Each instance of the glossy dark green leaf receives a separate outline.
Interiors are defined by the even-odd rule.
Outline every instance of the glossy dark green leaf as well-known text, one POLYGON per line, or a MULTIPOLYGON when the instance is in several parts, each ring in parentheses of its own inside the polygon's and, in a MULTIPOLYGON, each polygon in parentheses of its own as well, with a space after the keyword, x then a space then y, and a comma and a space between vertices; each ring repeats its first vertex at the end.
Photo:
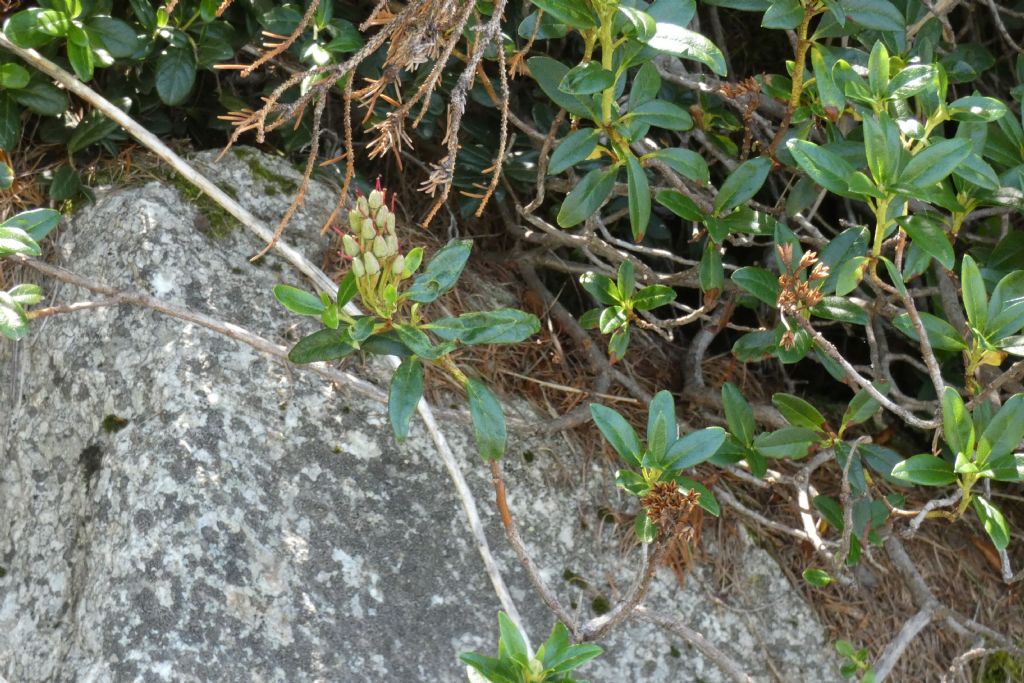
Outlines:
POLYGON ((688 434, 674 442, 668 449, 664 457, 664 469, 678 471, 684 470, 704 462, 714 456, 725 440, 726 433, 721 427, 709 427, 688 434))
POLYGON ((828 572, 822 569, 814 568, 809 568, 804 571, 802 575, 805 581, 812 586, 821 588, 830 585, 834 580, 828 572))
POLYGON ((977 451, 977 457, 980 462, 985 462, 990 458, 1001 458, 1017 449, 1024 436, 1024 394, 1015 394, 1003 404, 985 428, 978 440, 977 451))
POLYGON ((64 14, 50 9, 30 8, 14 14, 8 18, 3 27, 5 35, 17 46, 25 48, 38 48, 48 44, 57 36, 66 33, 69 22, 64 14))
POLYGON ((472 378, 467 378, 465 386, 467 394, 478 452, 485 461, 498 460, 504 455, 507 436, 505 419, 499 402, 492 392, 482 383, 472 378))
POLYGON ((4 190, 9 189, 12 185, 15 177, 13 169, 5 163, 0 162, 0 190, 4 190))
POLYGON ((28 319, 21 305, 7 292, 0 290, 0 335, 15 341, 24 337, 28 331, 28 319))
POLYGON ((678 435, 675 413, 675 405, 674 398, 670 392, 663 390, 654 395, 649 406, 647 429, 647 455, 644 459, 644 466, 658 466, 663 463, 668 449, 676 440, 678 435))
POLYGON ((799 167, 819 185, 829 191, 844 196, 849 194, 849 179, 853 174, 854 168, 841 157, 831 151, 811 142, 794 138, 788 141, 786 145, 799 167))
POLYGON ((869 320, 868 314, 862 306, 849 299, 836 296, 824 296, 820 302, 811 309, 814 316, 822 318, 851 324, 864 326, 868 324, 869 320))
POLYGON ((968 321, 978 330, 983 331, 987 330, 988 316, 988 298, 985 285, 979 269, 973 258, 969 255, 964 255, 961 270, 961 280, 962 296, 968 321))
POLYGON ((41 251, 39 246, 26 231, 21 228, 7 225, 6 221, 0 228, 0 257, 16 254, 32 257, 37 257, 41 255, 41 251))
POLYGON ((656 193, 655 199, 657 203, 668 209, 676 215, 690 221, 702 221, 706 217, 693 200, 679 192, 675 190, 661 190, 656 193))
POLYGON ((863 121, 865 152, 869 168, 877 184, 881 186, 890 184, 895 181, 899 170, 902 150, 898 128, 888 115, 883 112, 874 117, 865 117, 863 121))
POLYGON ((1017 334, 1024 326, 1024 271, 1015 270, 1004 277, 998 282, 989 300, 988 307, 988 322, 986 332, 992 340, 1002 340, 1009 336, 1017 334))
POLYGON ((24 231, 34 241, 38 243, 52 231, 59 223, 61 216, 58 211, 51 209, 35 209, 19 213, 0 224, 0 228, 17 228, 24 231))
POLYGON ((609 360, 612 364, 616 363, 624 357, 628 348, 630 337, 630 325, 623 325, 614 331, 609 339, 608 350, 609 360))
POLYGON ((119 128, 116 122, 106 117, 98 110, 93 110, 78 123, 68 142, 68 151, 73 154, 101 141, 119 128))
POLYGON ((958 99, 947 105, 947 110, 951 118, 960 121, 968 121, 991 122, 1002 118, 1008 111, 1006 105, 998 99, 976 95, 972 95, 958 99))
POLYGON ((669 167, 686 178, 702 184, 708 183, 710 179, 710 173, 707 163, 701 155, 689 149, 681 148, 667 148, 657 150, 646 155, 664 162, 669 167))
POLYGON ((651 310, 667 304, 675 300, 676 296, 675 290, 665 285, 651 285, 642 288, 634 294, 633 301, 634 308, 638 310, 651 310))
POLYGON ((641 446, 634 430, 620 414, 612 409, 599 404, 592 403, 589 408, 595 424, 601 433, 620 457, 634 467, 641 467, 641 446))
POLYGON ((714 212, 719 215, 730 211, 751 198, 760 190, 767 178, 772 166, 771 159, 765 156, 761 156, 744 162, 735 168, 721 185, 715 198, 714 207, 714 212))
POLYGON ((628 323, 628 319, 625 310, 622 306, 615 305, 607 308, 602 311, 599 317, 599 329, 604 334, 609 334, 628 323))
POLYGON ((733 282, 745 291, 753 295, 768 306, 775 307, 781 291, 777 276, 764 268, 753 266, 745 266, 734 271, 730 277, 733 282))
POLYGON ((955 255, 947 233, 945 223, 938 215, 918 212, 911 215, 901 217, 897 221, 915 243, 925 252, 934 258, 947 269, 952 269, 955 264, 955 255))
POLYGON ((972 500, 972 506, 982 523, 993 544, 998 550, 1003 551, 1009 546, 1010 532, 1009 526, 1002 512, 989 501, 981 496, 975 496, 972 500))
POLYGON ((632 122, 640 122, 669 130, 685 131, 693 128, 693 120, 689 112, 677 105, 667 101, 655 99, 644 103, 626 114, 625 118, 632 122))
MULTIPOLYGON (((30 109, 35 113, 45 116, 58 116, 68 109, 68 101, 66 91, 42 81, 33 81, 25 88, 12 92, 11 95, 17 103, 30 109)), ((0 147, 4 146, 0 142, 0 147)))
POLYGON ((87 20, 85 24, 89 32, 90 37, 97 38, 103 47, 116 59, 130 58, 141 48, 142 42, 136 32, 129 24, 122 20, 108 16, 96 16, 87 20))
POLYGON ((752 444, 756 429, 756 425, 752 409, 749 403, 738 389, 731 382, 725 382, 722 387, 721 394, 726 419, 730 433, 744 445, 748 447, 752 444))
POLYGON ((847 18, 865 28, 881 31, 890 31, 903 32, 906 23, 903 15, 890 0, 839 0, 839 4, 847 18))
MULTIPOLYGON (((960 351, 967 348, 962 338, 953 326, 945 320, 926 312, 919 312, 922 324, 934 349, 950 351, 960 351)), ((906 312, 897 316, 893 321, 896 328, 915 341, 919 339, 910 317, 906 312)))
POLYGON ((802 427, 816 432, 823 433, 827 432, 826 420, 816 408, 802 398, 786 393, 777 393, 772 396, 772 403, 789 423, 795 427, 802 427))
POLYGON ((526 60, 531 74, 546 95, 556 104, 571 114, 583 117, 591 118, 593 115, 589 107, 579 97, 560 91, 559 84, 569 70, 567 66, 549 57, 543 56, 537 56, 526 60))
POLYGON ((726 76, 727 68, 723 54, 719 48, 706 37, 681 25, 664 21, 657 21, 655 36, 649 40, 647 44, 658 51, 699 62, 707 66, 715 73, 720 76, 726 76))
POLYGON ((761 24, 762 28, 779 29, 796 29, 804 18, 804 9, 800 0, 773 0, 763 16, 761 24))
POLYGON ((935 76, 935 66, 930 64, 909 65, 903 69, 892 78, 888 85, 886 95, 889 99, 906 99, 916 95, 930 86, 935 76))
POLYGON ((155 74, 155 82, 158 95, 163 103, 171 106, 180 104, 186 100, 191 92, 194 85, 196 74, 196 61, 191 48, 182 48, 168 47, 157 60, 155 74))
POLYGON ((596 212, 604 202, 613 189, 618 169, 617 167, 595 168, 582 178, 564 199, 556 219, 559 226, 565 228, 572 227, 584 221, 596 212))
POLYGON ((389 389, 388 413, 394 434, 400 442, 407 438, 411 417, 415 412, 423 391, 423 368, 419 358, 411 357, 403 361, 396 370, 392 378, 389 389))
POLYGON ((944 391, 941 402, 942 406, 943 432, 946 441, 954 455, 962 453, 969 456, 973 455, 975 443, 975 432, 973 422, 958 391, 954 388, 947 386, 944 391))
POLYGON ((609 306, 621 303, 621 296, 618 290, 616 282, 606 276, 592 272, 587 272, 580 276, 579 280, 584 289, 594 297, 597 302, 609 306))
POLYGON ((518 343, 539 332, 540 324, 536 316, 517 309, 506 308, 490 311, 465 313, 457 317, 448 317, 439 319, 425 326, 440 338, 447 341, 457 341, 466 345, 518 343))
POLYGON ((319 316, 324 312, 325 306, 317 295, 298 288, 282 284, 274 287, 273 292, 278 301, 287 309, 300 315, 319 316))
POLYGON ((775 458, 802 459, 811 453, 812 446, 819 441, 819 436, 816 432, 809 429, 798 427, 789 427, 770 432, 765 432, 758 435, 754 440, 753 446, 766 458, 775 458))
POLYGON ((590 62, 571 68, 560 81, 559 88, 562 92, 572 95, 589 95, 597 93, 613 86, 615 82, 615 74, 603 68, 600 62, 590 60, 590 62))
POLYGON ((926 486, 941 486, 952 484, 956 479, 951 464, 931 454, 918 454, 896 465, 893 469, 891 474, 894 478, 926 486))
POLYGON ((78 194, 82 188, 81 179, 77 171, 70 164, 63 164, 54 173, 49 189, 50 198, 55 202, 59 203, 70 199, 78 194))
POLYGON ((597 17, 588 4, 582 0, 532 0, 532 3, 561 22, 574 28, 581 29, 595 28, 598 24, 597 17))
POLYGON ((322 329, 303 338, 290 350, 288 357, 293 363, 302 364, 320 361, 329 361, 339 359, 349 355, 355 351, 356 347, 351 341, 346 329, 322 329))
POLYGON ((641 241, 645 235, 651 213, 651 194, 646 173, 637 158, 630 154, 626 159, 627 180, 628 188, 628 204, 630 223, 632 235, 635 241, 641 241))
POLYGON ((18 64, 9 62, 0 64, 0 88, 7 89, 21 89, 28 85, 30 77, 28 70, 18 64))
POLYGON ((705 295, 705 300, 715 300, 724 287, 724 271, 721 254, 717 246, 709 240, 701 259, 699 270, 699 282, 701 290, 705 295))
POLYGON ((451 289, 460 277, 471 252, 472 242, 468 240, 450 242, 433 256, 420 275, 416 276, 409 288, 403 293, 406 299, 419 303, 427 303, 432 302, 451 289))
POLYGON ((941 140, 932 144, 923 150, 914 155, 901 172, 898 180, 901 185, 926 188, 938 182, 948 176, 971 152, 970 141, 959 139, 941 140))
POLYGON ((600 138, 600 130, 592 128, 588 128, 574 132, 561 141, 550 157, 547 174, 552 175, 560 173, 589 158, 596 148, 600 138))
MULTIPOLYGON (((865 422, 876 414, 880 408, 878 401, 865 389, 861 389, 850 402, 842 418, 841 432, 845 431, 847 427, 865 422)), ((874 386, 885 396, 888 392, 890 387, 888 383, 874 382, 874 386)), ((891 467, 885 472, 891 471, 891 467)))

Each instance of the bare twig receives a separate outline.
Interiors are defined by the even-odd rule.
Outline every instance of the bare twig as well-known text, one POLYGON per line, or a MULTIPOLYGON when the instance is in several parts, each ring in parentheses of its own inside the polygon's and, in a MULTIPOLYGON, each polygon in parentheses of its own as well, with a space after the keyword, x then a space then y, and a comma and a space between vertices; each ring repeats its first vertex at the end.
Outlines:
POLYGON ((873 668, 876 683, 881 683, 886 680, 899 659, 913 639, 932 621, 934 614, 934 609, 925 608, 920 610, 909 620, 905 623, 895 638, 889 644, 880 656, 873 668))
POLYGON ((634 610, 635 618, 654 624, 676 635, 695 646, 703 655, 721 669, 734 683, 753 683, 753 678, 742 670, 733 660, 730 656, 720 650, 700 633, 683 624, 681 620, 649 610, 641 605, 634 610))

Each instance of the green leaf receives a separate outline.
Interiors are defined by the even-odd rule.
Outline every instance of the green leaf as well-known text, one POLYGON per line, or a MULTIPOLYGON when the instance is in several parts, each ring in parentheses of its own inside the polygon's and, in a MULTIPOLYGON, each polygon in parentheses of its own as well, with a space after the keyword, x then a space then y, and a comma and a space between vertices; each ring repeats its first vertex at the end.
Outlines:
POLYGON ((70 22, 63 13, 48 9, 31 8, 15 13, 4 23, 3 30, 5 34, 15 45, 25 48, 38 48, 48 44, 57 36, 66 34, 70 22))
POLYGON ((61 202, 70 199, 79 193, 81 189, 81 179, 79 175, 72 166, 68 164, 63 164, 54 173, 49 189, 49 194, 51 199, 56 202, 61 202))
POLYGON ((673 395, 665 389, 655 394, 649 406, 647 429, 647 454, 643 459, 644 466, 657 466, 663 462, 669 446, 675 442, 678 434, 675 413, 675 405, 673 395))
MULTIPOLYGON (((546 646, 543 662, 544 669, 552 675, 567 673, 602 654, 603 650, 599 645, 586 643, 575 645, 568 645, 553 651, 549 657, 549 650, 546 646), (558 655, 554 656, 555 651, 558 655)), ((556 624, 555 629, 560 629, 565 632, 565 627, 561 624, 556 624)), ((567 635, 564 640, 568 641, 567 635)))
POLYGON ((448 317, 439 319, 425 326, 445 341, 458 341, 467 345, 517 343, 537 333, 541 326, 536 316, 517 309, 506 308, 490 311, 465 313, 456 318, 448 317))
POLYGON ((997 284, 988 303, 988 323, 986 332, 991 340, 1001 340, 1020 331, 1024 324, 1024 271, 1016 270, 1003 277, 997 284))
POLYGON ((888 0, 840 0, 839 4, 848 19, 866 28, 881 31, 890 31, 903 32, 905 27, 905 20, 903 14, 888 0))
POLYGON ((714 212, 717 216, 728 212, 753 197, 760 189, 766 180, 772 164, 771 159, 765 156, 761 156, 747 161, 737 166, 721 185, 714 203, 714 212))
POLYGON ((646 510, 642 510, 635 519, 634 524, 634 530, 638 538, 641 543, 650 543, 654 541, 657 535, 657 527, 650 519, 647 514, 646 510))
POLYGON ((636 285, 633 262, 625 259, 620 265, 617 272, 616 287, 619 294, 619 300, 624 302, 632 298, 636 285))
POLYGON ((416 355, 428 360, 436 360, 447 354, 454 348, 455 344, 450 342, 435 346, 425 332, 418 327, 411 324, 395 324, 393 329, 401 341, 416 355))
MULTIPOLYGON (((865 389, 861 389, 850 402, 843 416, 840 433, 844 432, 848 426, 859 424, 866 421, 876 414, 880 407, 878 401, 865 389)), ((874 387, 884 395, 888 393, 890 386, 886 383, 874 382, 874 387)))
POLYGON ((675 290, 665 285, 650 285, 639 290, 633 297, 633 305, 636 310, 651 310, 667 304, 675 300, 676 296, 675 290))
POLYGON ((606 276, 589 271, 580 276, 579 280, 584 289, 599 303, 610 306, 621 303, 621 296, 615 282, 606 276))
POLYGON ((804 10, 800 0, 774 0, 765 12, 761 24, 762 28, 785 29, 793 29, 799 26, 804 16, 804 10))
POLYGON ((7 292, 0 291, 0 335, 15 341, 24 337, 28 331, 28 319, 21 305, 7 292))
POLYGON ((958 391, 954 388, 947 386, 944 390, 942 398, 943 431, 946 441, 954 455, 964 453, 969 457, 973 455, 975 443, 975 432, 973 422, 958 391))
POLYGON ((977 154, 972 152, 953 171, 953 175, 982 189, 994 191, 999 189, 1001 182, 994 169, 977 154))
POLYGON ((832 71, 825 59, 825 54, 820 46, 814 45, 811 49, 811 59, 815 82, 821 104, 826 113, 832 120, 836 120, 845 108, 845 97, 841 88, 837 86, 832 76, 832 71))
POLYGON ((869 168, 877 184, 883 186, 892 183, 896 178, 900 163, 900 157, 902 150, 898 129, 886 113, 881 112, 877 119, 873 117, 865 117, 863 121, 865 152, 869 168))
POLYGON ((643 43, 647 42, 655 35, 656 29, 656 24, 654 18, 647 13, 631 7, 620 5, 617 8, 619 13, 625 18, 626 24, 623 28, 623 33, 643 43))
POLYGON ((415 412, 423 391, 423 369, 421 361, 414 356, 404 360, 395 371, 390 384, 389 393, 388 409, 389 417, 396 439, 403 441, 407 438, 411 417, 415 412))
POLYGON ((661 190, 656 193, 655 199, 657 203, 663 206, 676 215, 686 220, 693 221, 702 221, 705 217, 703 213, 692 199, 675 190, 661 190))
MULTIPOLYGON (((68 109, 68 99, 65 91, 45 82, 37 81, 29 83, 26 88, 10 93, 17 103, 30 109, 35 113, 45 116, 59 116, 68 109)), ((4 146, 0 140, 0 147, 4 146)))
POLYGON ((318 331, 301 339, 291 350, 288 355, 290 361, 297 364, 303 364, 320 361, 329 361, 339 359, 349 355, 355 351, 356 347, 349 336, 347 329, 328 329, 318 331))
POLYGON ((826 420, 816 408, 806 401, 796 396, 785 393, 777 393, 772 396, 772 402, 788 422, 795 427, 803 427, 824 434, 827 430, 826 420))
POLYGON ((351 301, 358 292, 357 283, 357 279, 354 272, 349 270, 339 283, 339 285, 336 296, 336 303, 339 308, 343 307, 351 301))
POLYGON ((928 486, 941 486, 952 484, 956 479, 951 465, 947 462, 930 454, 918 454, 896 465, 891 472, 891 476, 897 479, 928 486))
POLYGON ((13 185, 13 181, 15 177, 13 169, 5 163, 0 162, 0 190, 4 190, 8 189, 13 185))
POLYGON ((890 57, 887 49, 882 41, 876 41, 870 52, 868 62, 868 75, 869 87, 876 98, 884 97, 888 87, 890 66, 890 57))
POLYGON ((467 378, 465 386, 467 394, 478 452, 485 461, 499 460, 504 454, 507 435, 505 420, 500 404, 492 392, 482 383, 472 378, 467 378))
POLYGON ((59 223, 61 216, 58 211, 51 209, 34 209, 17 214, 1 223, 0 228, 16 228, 25 232, 34 242, 38 243, 52 231, 59 223))
POLYGON ((559 84, 569 70, 564 64, 545 56, 537 56, 527 60, 530 72, 544 93, 557 105, 573 115, 588 118, 594 118, 594 114, 582 100, 559 89, 559 84))
POLYGON ((807 568, 802 574, 805 581, 812 586, 821 588, 830 585, 833 581, 831 575, 826 571, 822 569, 812 568, 807 568))
POLYGON ((629 343, 630 337, 630 329, 629 325, 622 325, 613 332, 609 340, 608 349, 609 357, 609 361, 614 364, 620 360, 625 356, 629 343))
POLYGON ((552 154, 549 161, 548 174, 553 175, 560 173, 589 158, 596 148, 600 137, 600 130, 592 128, 577 131, 564 138, 552 154))
POLYGON ((850 195, 848 181, 854 172, 854 168, 841 157, 825 148, 811 142, 793 138, 785 144, 800 168, 820 186, 831 192, 844 196, 850 195))
POLYGON ((32 257, 37 257, 41 255, 41 251, 39 246, 26 231, 18 227, 6 226, 9 221, 0 226, 0 257, 16 254, 32 257))
POLYGON ((701 184, 707 184, 710 180, 710 173, 707 163, 701 155, 691 150, 683 148, 668 148, 654 151, 644 156, 662 161, 673 170, 687 178, 701 184))
POLYGON ((722 387, 721 394, 726 419, 730 433, 744 445, 749 446, 753 443, 756 427, 755 419, 750 405, 740 391, 731 382, 725 382, 722 387))
POLYGON ((157 60, 155 74, 155 82, 158 95, 163 103, 171 106, 180 104, 185 101, 191 92, 194 85, 196 73, 196 61, 191 48, 182 48, 168 47, 157 60))
POLYGON ((32 284, 19 284, 10 289, 8 293, 15 302, 22 306, 29 306, 39 303, 43 297, 43 290, 38 285, 32 284))
POLYGON ((565 228, 573 227, 596 213, 613 189, 618 168, 612 167, 593 169, 583 177, 566 197, 563 202, 556 219, 559 226, 565 228))
POLYGON ((657 21, 655 36, 646 43, 655 50, 702 63, 709 67, 713 72, 720 76, 726 76, 727 68, 724 57, 720 49, 704 36, 681 26, 665 21, 657 21))
POLYGON ((852 300, 836 296, 825 296, 812 310, 813 315, 826 319, 857 325, 866 326, 869 321, 867 312, 859 305, 852 300))
POLYGON ((935 214, 921 213, 898 217, 897 222, 923 251, 934 258, 947 269, 952 269, 955 264, 955 255, 947 234, 944 221, 935 214))
POLYGON ((18 64, 12 63, 0 64, 0 88, 11 89, 22 89, 28 85, 30 76, 28 70, 18 64))
POLYGON ((1003 551, 1008 547, 1010 538, 1010 530, 1005 518, 999 509, 986 499, 980 496, 975 496, 972 500, 972 505, 994 545, 998 550, 1003 551))
POLYGON ((664 457, 664 470, 681 471, 702 463, 714 456, 725 440, 726 433, 721 427, 710 427, 689 433, 676 441, 669 447, 664 457))
POLYGON ((572 68, 563 77, 558 86, 561 91, 573 95, 588 95, 600 92, 615 85, 615 74, 603 68, 600 62, 592 61, 572 68))
POLYGON ((814 431, 805 428, 795 427, 789 427, 770 432, 765 432, 758 435, 754 440, 753 445, 765 458, 779 458, 800 459, 805 457, 811 453, 812 446, 818 443, 819 435, 814 431))
MULTIPOLYGON (((926 312, 919 312, 918 314, 931 344, 934 349, 949 351, 961 351, 967 348, 962 338, 953 326, 945 320, 926 312)), ((904 313, 897 316, 893 321, 894 326, 907 336, 915 341, 920 340, 908 313, 904 313)))
POLYGON ((936 75, 935 66, 931 64, 919 64, 905 67, 890 81, 886 93, 887 99, 907 99, 920 93, 929 87, 936 75))
POLYGON ((638 159, 630 153, 626 158, 626 163, 628 190, 628 205, 631 228, 633 239, 638 242, 642 240, 646 231, 651 216, 651 195, 647 176, 638 159))
POLYGON ((87 34, 78 27, 71 27, 80 34, 81 38, 78 40, 69 40, 67 44, 67 51, 68 59, 77 77, 84 82, 88 82, 92 80, 95 64, 92 48, 89 42, 87 34))
POLYGON ((116 59, 130 58, 141 48, 142 42, 134 29, 127 23, 120 19, 104 16, 96 16, 87 20, 85 25, 88 29, 90 37, 97 38, 101 45, 116 59))
POLYGON ((414 302, 421 303, 430 303, 451 289, 460 277, 471 252, 472 242, 468 240, 456 240, 449 243, 435 254, 422 273, 415 278, 410 286, 404 293, 404 297, 414 302))
POLYGON ((543 10, 562 23, 577 29, 586 29, 598 26, 598 19, 587 3, 580 0, 532 0, 532 4, 543 10))
POLYGON ((977 459, 980 463, 984 463, 991 459, 999 459, 1016 450, 1024 436, 1024 394, 1015 394, 1003 404, 985 428, 978 440, 977 453, 977 459))
POLYGON ((693 128, 693 118, 684 108, 670 102, 655 99, 642 104, 626 114, 623 118, 633 123, 638 122, 670 130, 684 131, 693 128))
POLYGON ((978 267, 973 258, 969 255, 965 254, 962 261, 961 274, 962 297, 964 302, 965 310, 968 320, 974 328, 982 332, 987 329, 988 319, 988 298, 985 285, 978 267))
POLYGON ((278 301, 288 310, 301 315, 320 316, 324 311, 326 307, 318 296, 298 288, 282 284, 274 287, 273 292, 278 301))
POLYGON ((660 91, 662 84, 661 78, 656 68, 652 62, 645 62, 637 71, 629 94, 629 109, 633 109, 643 103, 655 99, 660 91))
POLYGON ((947 111, 952 119, 960 121, 992 122, 1002 118, 1007 112, 1007 107, 1003 102, 995 98, 973 95, 958 99, 947 105, 947 111))
POLYGON ((777 276, 766 269, 754 266, 745 266, 733 272, 731 276, 732 281, 741 288, 753 295, 768 306, 775 307, 781 291, 777 276))
POLYGON ((618 455, 631 465, 637 467, 641 467, 641 446, 634 430, 625 419, 616 411, 600 404, 592 403, 589 408, 595 424, 601 433, 618 455))
POLYGON ((98 110, 93 110, 83 119, 79 123, 76 127, 68 142, 68 151, 72 154, 99 142, 119 128, 116 122, 106 117, 98 110))
POLYGON ((916 154, 907 164, 899 176, 899 183, 906 186, 928 188, 948 176, 971 152, 971 146, 968 140, 959 138, 950 140, 941 140, 932 144, 916 154))
POLYGON ((720 251, 712 240, 708 240, 701 259, 699 271, 699 283, 706 300, 710 297, 712 299, 716 298, 723 288, 724 284, 724 270, 720 251))

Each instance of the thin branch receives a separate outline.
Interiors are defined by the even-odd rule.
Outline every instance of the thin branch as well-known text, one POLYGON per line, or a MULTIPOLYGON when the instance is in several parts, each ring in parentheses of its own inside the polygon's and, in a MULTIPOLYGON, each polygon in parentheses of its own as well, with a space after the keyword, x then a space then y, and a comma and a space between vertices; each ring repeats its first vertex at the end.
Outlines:
POLYGON ((880 656, 873 668, 876 683, 881 683, 885 681, 906 649, 913 640, 932 620, 934 616, 934 609, 924 608, 919 611, 903 625, 896 637, 889 644, 880 656))
POLYGON ((735 683, 753 683, 753 678, 738 666, 729 655, 719 649, 700 633, 683 624, 681 620, 649 610, 641 605, 634 610, 634 617, 660 627, 676 635, 695 646, 704 656, 717 666, 735 683))

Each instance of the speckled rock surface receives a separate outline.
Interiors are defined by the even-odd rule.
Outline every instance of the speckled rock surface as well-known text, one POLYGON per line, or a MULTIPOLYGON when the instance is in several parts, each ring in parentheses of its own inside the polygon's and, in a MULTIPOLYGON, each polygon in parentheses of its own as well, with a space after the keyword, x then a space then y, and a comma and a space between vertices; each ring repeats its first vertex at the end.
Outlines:
MULTIPOLYGON (((47 319, 20 346, 0 346, 0 674, 13 681, 465 681, 455 657, 465 649, 495 649, 497 604, 443 469, 420 424, 401 447, 392 442, 382 407, 203 329, 144 310, 116 307, 47 319)), ((301 284, 286 264, 271 256, 256 267, 247 260, 262 245, 240 228, 214 239, 209 221, 169 187, 155 184, 106 194, 64 228, 58 240, 59 261, 78 273, 208 312, 281 342, 297 339, 296 319, 275 305, 269 289, 278 282, 301 284)), ((647 604, 677 613, 765 681, 771 665, 789 681, 837 680, 836 665, 813 617, 764 550, 733 541, 729 587, 723 588, 709 562, 694 570, 681 590, 668 570, 658 577, 647 604)), ((510 499, 530 548, 560 595, 588 610, 593 596, 567 584, 567 572, 582 575, 598 593, 628 586, 635 557, 620 558, 615 541, 579 503, 579 467, 562 440, 545 443, 514 434, 508 459, 510 499)), ((580 672, 593 681, 720 681, 723 676, 690 647, 647 626, 629 623, 606 642, 607 654, 580 672)), ((538 643, 553 625, 507 549, 492 507, 487 472, 468 446, 465 424, 445 424, 480 504, 495 550, 538 643)), ((209 171, 254 211, 273 221, 288 203, 281 179, 298 179, 288 164, 243 150, 209 171), (253 173, 253 160, 270 173, 253 173)), ((315 186, 288 237, 312 255, 320 248, 319 222, 335 201, 330 191, 315 186)), ((83 292, 47 284, 58 303, 90 298, 83 292)), ((593 471, 587 497, 617 495, 593 471)))

